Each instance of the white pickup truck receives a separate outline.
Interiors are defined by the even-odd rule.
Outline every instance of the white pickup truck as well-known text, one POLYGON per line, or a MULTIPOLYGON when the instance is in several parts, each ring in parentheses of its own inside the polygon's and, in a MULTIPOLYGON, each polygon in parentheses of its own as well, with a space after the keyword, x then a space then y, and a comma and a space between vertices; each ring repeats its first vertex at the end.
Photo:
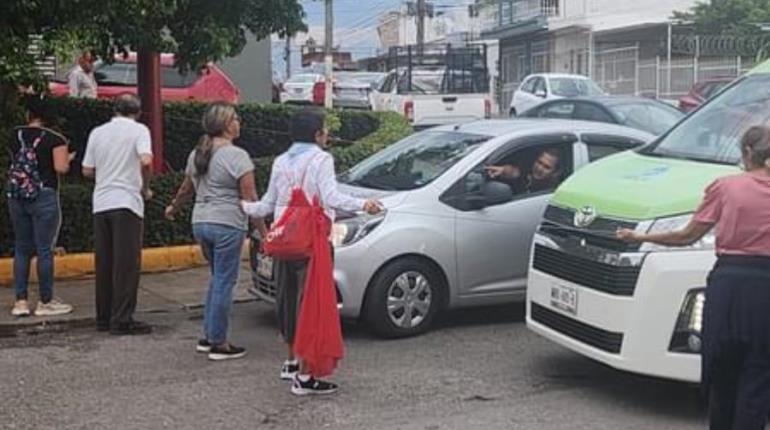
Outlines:
POLYGON ((443 68, 436 69, 403 69, 391 71, 376 90, 371 93, 372 105, 375 111, 393 111, 403 114, 417 130, 445 124, 473 121, 491 117, 491 100, 486 88, 485 77, 477 77, 468 72, 454 71, 449 73, 443 68))

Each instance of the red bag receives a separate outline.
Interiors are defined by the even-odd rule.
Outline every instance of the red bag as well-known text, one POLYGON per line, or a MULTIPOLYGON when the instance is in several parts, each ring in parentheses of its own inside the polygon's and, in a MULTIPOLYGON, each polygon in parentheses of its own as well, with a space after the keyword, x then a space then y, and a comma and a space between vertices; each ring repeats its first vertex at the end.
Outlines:
POLYGON ((333 373, 345 353, 333 274, 333 262, 328 239, 331 228, 331 222, 325 215, 316 198, 313 203, 313 251, 311 255, 298 317, 294 346, 294 352, 305 364, 310 374, 316 377, 324 377, 333 373))
POLYGON ((313 160, 311 159, 306 168, 301 181, 293 186, 291 196, 286 209, 281 216, 271 227, 263 243, 265 254, 269 255, 282 260, 302 260, 308 258, 312 252, 313 228, 313 209, 302 187, 308 170, 313 160))

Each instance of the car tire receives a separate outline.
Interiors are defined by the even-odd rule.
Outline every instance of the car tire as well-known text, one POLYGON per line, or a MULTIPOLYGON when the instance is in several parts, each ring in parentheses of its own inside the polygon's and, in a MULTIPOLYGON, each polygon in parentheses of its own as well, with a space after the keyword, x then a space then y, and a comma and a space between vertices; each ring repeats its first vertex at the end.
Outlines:
POLYGON ((370 284, 365 303, 365 319, 375 334, 385 338, 401 338, 419 335, 427 331, 436 317, 445 306, 447 286, 444 277, 436 267, 419 258, 407 257, 389 263, 377 273, 370 284), (412 316, 407 324, 406 315, 409 311, 412 316), (396 303, 393 309, 389 309, 388 302, 396 303), (405 292, 405 287, 411 290, 405 292))

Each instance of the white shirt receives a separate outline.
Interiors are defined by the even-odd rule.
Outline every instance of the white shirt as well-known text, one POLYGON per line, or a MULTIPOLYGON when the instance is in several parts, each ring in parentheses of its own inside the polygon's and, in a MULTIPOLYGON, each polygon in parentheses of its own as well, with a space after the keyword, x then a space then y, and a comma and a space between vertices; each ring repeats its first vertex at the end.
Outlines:
POLYGON ((302 182, 302 188, 311 202, 314 197, 318 196, 326 214, 333 222, 336 216, 335 209, 349 211, 359 211, 363 209, 365 200, 345 195, 338 190, 333 157, 314 144, 302 143, 295 143, 288 151, 277 158, 274 162, 267 191, 260 201, 251 203, 245 203, 243 208, 246 213, 253 217, 261 218, 274 213, 276 221, 280 218, 288 205, 294 185, 302 182))
POLYGON ((117 116, 107 123, 96 128, 90 133, 82 166, 95 169, 95 187, 93 197, 93 214, 118 209, 129 209, 142 219, 144 215, 144 203, 141 191, 143 185, 141 159, 141 155, 152 155, 150 131, 146 126, 130 118, 117 116))
POLYGON ((94 99, 97 98, 97 84, 93 72, 86 73, 80 65, 76 65, 70 72, 68 76, 69 94, 71 97, 86 98, 90 98, 94 99))

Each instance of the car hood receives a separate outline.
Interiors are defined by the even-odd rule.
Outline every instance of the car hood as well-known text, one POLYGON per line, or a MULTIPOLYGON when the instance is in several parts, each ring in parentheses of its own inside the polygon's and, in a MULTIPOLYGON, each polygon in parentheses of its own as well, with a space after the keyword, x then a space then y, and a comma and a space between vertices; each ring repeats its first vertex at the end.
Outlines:
POLYGON ((403 204, 409 192, 407 191, 384 191, 361 187, 340 183, 338 188, 340 192, 357 198, 366 199, 373 199, 381 201, 386 209, 393 209, 403 204))
POLYGON ((702 199, 705 188, 713 181, 719 177, 738 172, 738 167, 684 160, 646 156, 632 151, 609 157, 587 166, 573 175, 558 189, 553 198, 556 205, 578 209, 587 206, 593 207, 600 216, 632 220, 646 220, 694 212, 702 199))

